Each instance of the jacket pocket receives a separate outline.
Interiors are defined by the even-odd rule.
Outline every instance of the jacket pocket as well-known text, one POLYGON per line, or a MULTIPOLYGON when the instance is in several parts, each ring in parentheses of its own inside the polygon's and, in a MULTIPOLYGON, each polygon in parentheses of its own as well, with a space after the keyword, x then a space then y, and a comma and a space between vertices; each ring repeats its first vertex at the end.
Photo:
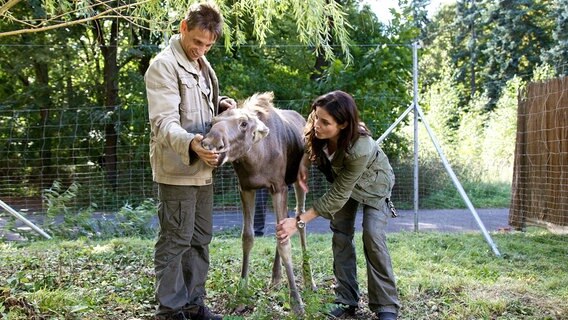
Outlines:
POLYGON ((360 190, 362 190, 371 195, 375 195, 381 197, 385 197, 389 195, 392 188, 394 184, 394 174, 390 171, 386 170, 381 166, 379 162, 375 162, 371 167, 367 168, 358 181, 356 187, 360 190))
POLYGON ((367 168, 363 173, 357 182, 356 187, 362 190, 368 190, 368 188, 379 182, 378 172, 377 168, 376 168, 370 167, 372 168, 367 168))
POLYGON ((180 98, 181 96, 180 112, 183 120, 185 114, 190 114, 199 112, 200 103, 199 102, 201 95, 197 80, 191 76, 187 76, 183 77, 180 77, 180 98))

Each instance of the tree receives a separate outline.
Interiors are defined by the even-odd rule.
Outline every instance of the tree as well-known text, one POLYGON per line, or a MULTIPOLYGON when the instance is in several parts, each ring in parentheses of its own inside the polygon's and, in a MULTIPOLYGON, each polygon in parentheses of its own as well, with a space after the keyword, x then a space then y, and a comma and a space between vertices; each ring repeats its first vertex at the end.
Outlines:
MULTIPOLYGON (((353 32, 351 53, 353 58, 350 62, 344 57, 338 57, 331 62, 318 85, 317 91, 323 93, 332 90, 340 89, 352 94, 358 106, 362 118, 372 131, 377 139, 411 103, 412 81, 412 52, 411 45, 417 34, 416 28, 407 25, 406 18, 400 17, 387 26, 380 23, 374 13, 367 7, 359 8, 355 4, 345 7, 353 32)), ((392 155, 406 151, 407 144, 400 142, 400 136, 392 135, 385 142, 384 149, 392 155)))
MULTIPOLYGON (((1 95, 3 103, 10 107, 14 104, 18 104, 22 108, 38 110, 33 115, 12 119, 13 123, 5 128, 18 128, 27 132, 28 146, 15 143, 10 143, 11 139, 5 139, 7 149, 12 151, 7 161, 23 162, 29 166, 26 170, 26 175, 19 173, 13 173, 25 180, 29 178, 30 182, 39 184, 43 188, 51 186, 56 170, 56 164, 53 160, 52 145, 54 137, 49 129, 59 121, 53 111, 57 106, 61 106, 61 97, 58 93, 62 91, 65 77, 61 70, 67 67, 69 59, 65 59, 71 52, 62 50, 62 45, 70 38, 77 36, 74 29, 61 30, 58 34, 48 32, 35 35, 25 34, 12 38, 8 44, 8 38, 2 38, 0 44, 6 44, 0 47, 1 52, 0 57, 0 72, 3 76, 1 95), (54 56, 62 58, 57 64, 51 62, 54 56)), ((21 17, 29 17, 30 20, 39 19, 43 16, 43 11, 39 8, 27 4, 15 7, 13 13, 21 17)), ((0 24, 0 30, 4 30, 9 27, 3 19, 0 24)))
MULTIPOLYGON (((26 1, 18 0, 9 0, 0 6, 0 17, 11 23, 11 29, 0 31, 0 37, 47 31, 100 20, 111 19, 124 20, 135 25, 147 28, 153 32, 173 33, 178 28, 179 20, 184 14, 191 0, 169 0, 165 6, 162 1, 150 0, 43 0, 29 0, 30 5, 44 11, 45 15, 38 19, 19 17, 15 9, 20 5, 25 5, 26 1)), ((225 17, 225 45, 227 49, 232 43, 241 44, 243 37, 243 17, 252 16, 254 34, 259 42, 263 44, 272 27, 272 22, 277 18, 289 13, 296 23, 300 41, 324 52, 327 59, 333 56, 331 44, 334 40, 344 52, 348 52, 348 26, 344 18, 342 6, 336 1, 321 1, 317 0, 301 1, 294 0, 276 1, 242 0, 218 0, 219 6, 225 17), (330 30, 334 30, 332 39, 330 30), (331 19, 333 24, 327 23, 331 19)))
MULTIPOLYGON (((116 186, 117 177, 131 176, 133 165, 142 179, 133 183, 142 195, 148 175, 142 176, 141 171, 146 170, 148 150, 147 114, 143 76, 151 58, 164 43, 164 37, 175 31, 152 29, 150 20, 127 20, 124 15, 95 15, 105 11, 103 5, 113 5, 117 11, 123 10, 120 2, 92 2, 87 11, 96 18, 47 30, 28 26, 28 31, 7 36, 6 32, 17 30, 21 22, 45 21, 44 25, 51 23, 45 1, 21 1, 2 14, 10 14, 11 19, 0 19, 0 73, 0 100, 4 105, 0 111, 13 110, 16 117, 0 115, 1 150, 10 155, 1 161, 0 170, 21 183, 21 190, 27 188, 37 195, 49 181, 40 190, 35 180, 28 184, 25 179, 42 176, 41 170, 51 159, 55 179, 65 175, 65 182, 96 176, 100 184, 84 186, 84 195, 98 199, 93 201, 102 206, 104 199, 120 200, 129 187, 121 184, 115 193, 108 186, 116 186), (41 119, 41 110, 45 110, 46 121, 41 119)), ((295 4, 291 1, 280 1, 272 3, 277 13, 268 13, 273 19, 259 24, 270 26, 259 41, 257 17, 241 7, 241 17, 227 8, 250 5, 253 0, 220 3, 227 11, 226 20, 230 27, 230 46, 216 45, 207 56, 217 71, 223 93, 242 100, 257 91, 275 91, 278 107, 295 109, 306 115, 310 103, 315 96, 329 90, 342 89, 353 94, 365 120, 378 137, 408 105, 411 80, 411 51, 408 45, 415 36, 417 31, 401 24, 386 28, 368 8, 360 9, 357 0, 341 0, 340 24, 353 33, 347 49, 341 49, 341 39, 348 35, 337 35, 336 17, 323 20, 327 26, 322 29, 323 44, 315 44, 317 37, 302 39, 302 34, 314 29, 314 25, 298 32, 298 7, 306 13, 323 2, 295 4), (317 56, 326 57, 322 47, 329 44, 334 55, 323 68, 319 81, 310 80, 317 56)), ((386 149, 392 153, 406 145, 388 138, 386 149)), ((68 9, 72 16, 59 15, 61 21, 78 17, 81 11, 68 9)), ((66 2, 60 2, 56 10, 64 10, 66 2)))
POLYGON ((448 75, 441 66, 453 66, 449 69, 453 69, 454 64, 452 59, 452 55, 455 50, 455 40, 459 31, 454 26, 456 18, 456 11, 455 4, 442 6, 427 26, 426 37, 423 41, 423 45, 420 51, 419 62, 419 74, 422 93, 427 91, 429 87, 435 83, 443 80, 448 75))
MULTIPOLYGON (((103 160, 98 162, 104 166, 109 183, 116 188, 118 182, 117 151, 119 138, 118 125, 113 119, 120 113, 121 105, 119 83, 121 68, 133 59, 140 59, 140 72, 143 73, 148 66, 152 51, 136 56, 127 50, 119 50, 124 46, 133 46, 151 42, 152 34, 161 33, 169 34, 173 33, 188 6, 188 1, 179 0, 169 1, 167 7, 160 1, 147 0, 131 1, 107 0, 57 0, 33 1, 10 0, 0 5, 0 15, 6 22, 0 30, 0 38, 10 37, 29 38, 39 38, 46 34, 58 34, 59 30, 86 27, 84 36, 94 39, 100 51, 103 75, 97 99, 100 105, 104 106, 111 120, 105 123, 105 144, 103 160)), ((333 56, 332 43, 338 43, 344 52, 348 53, 348 43, 347 26, 339 3, 334 1, 287 1, 271 2, 251 0, 219 1, 220 8, 225 14, 225 47, 242 44, 244 37, 242 16, 251 17, 252 33, 260 43, 264 44, 271 29, 273 20, 278 19, 285 15, 295 21, 299 42, 313 46, 316 53, 328 58, 333 56)), ((49 88, 49 75, 47 64, 35 63, 36 73, 35 77, 44 88, 49 88)), ((46 106, 52 105, 49 95, 42 98, 46 106)), ((41 158, 49 164, 50 154, 46 151, 41 151, 46 153, 41 158)), ((95 53, 93 62, 95 69, 99 68, 95 53)), ((40 114, 44 116, 49 108, 43 107, 40 114)))
MULTIPOLYGON (((532 70, 541 63, 541 52, 547 52, 554 43, 551 35, 555 25, 555 19, 550 17, 556 6, 550 6, 550 0, 457 0, 455 6, 455 12, 451 14, 449 7, 440 11, 433 19, 433 23, 428 26, 428 43, 443 45, 443 50, 435 49, 439 57, 440 51, 446 53, 452 58, 449 62, 455 72, 455 81, 466 89, 459 104, 467 107, 472 97, 483 95, 489 98, 486 109, 491 110, 495 105, 506 82, 516 75, 527 81, 532 77, 532 70)), ((439 68, 435 63, 436 59, 430 59, 430 64, 422 63, 424 71, 429 74, 437 75, 439 68)), ((429 77, 427 85, 433 81, 429 77)))
POLYGON ((427 12, 426 8, 430 1, 431 0, 399 0, 399 7, 401 8, 403 17, 409 22, 408 27, 413 28, 417 32, 417 36, 415 40, 422 40, 426 38, 426 33, 427 27, 430 23, 427 12))
POLYGON ((459 72, 456 76, 459 82, 466 82, 466 79, 469 78, 469 87, 470 97, 476 94, 477 86, 476 75, 478 71, 478 59, 481 55, 482 48, 479 44, 478 39, 478 33, 482 30, 479 30, 482 26, 480 22, 482 11, 478 10, 477 5, 475 0, 468 0, 464 1, 456 1, 457 17, 455 20, 455 24, 459 32, 455 40, 462 49, 454 53, 454 61, 459 67, 459 72))
POLYGON ((544 50, 548 50, 552 44, 552 31, 554 23, 550 21, 548 11, 552 10, 548 0, 501 0, 493 6, 488 4, 485 8, 490 12, 488 23, 492 25, 490 37, 488 38, 486 52, 488 56, 487 69, 483 82, 485 91, 490 99, 488 109, 493 109, 507 81, 518 75, 523 79, 527 80, 532 77, 532 71, 540 62, 540 53, 544 50))
POLYGON ((559 76, 564 76, 568 75, 568 0, 556 0, 551 11, 551 18, 557 22, 553 33, 554 45, 548 50, 544 50, 542 56, 542 60, 550 65, 554 66, 556 70, 556 74, 559 76))

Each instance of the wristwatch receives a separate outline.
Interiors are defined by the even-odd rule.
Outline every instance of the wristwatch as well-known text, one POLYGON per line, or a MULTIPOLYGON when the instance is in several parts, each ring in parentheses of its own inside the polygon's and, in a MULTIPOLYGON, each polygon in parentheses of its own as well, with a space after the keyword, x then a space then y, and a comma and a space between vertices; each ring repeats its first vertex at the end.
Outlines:
POLYGON ((301 219, 301 215, 297 215, 296 218, 296 225, 298 229, 304 229, 306 225, 306 222, 302 220, 301 219))

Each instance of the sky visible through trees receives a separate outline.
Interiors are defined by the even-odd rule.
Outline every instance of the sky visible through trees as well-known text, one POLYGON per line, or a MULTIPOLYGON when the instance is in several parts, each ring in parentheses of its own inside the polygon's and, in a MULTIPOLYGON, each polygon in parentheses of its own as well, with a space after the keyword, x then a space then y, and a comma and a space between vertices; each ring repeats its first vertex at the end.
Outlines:
MULTIPOLYGON (((398 8, 398 0, 364 0, 363 3, 369 4, 374 13, 376 14, 380 21, 384 23, 388 23, 392 17, 389 9, 394 8, 398 8)), ((429 15, 432 16, 442 5, 455 2, 455 0, 431 0, 428 7, 429 15)))

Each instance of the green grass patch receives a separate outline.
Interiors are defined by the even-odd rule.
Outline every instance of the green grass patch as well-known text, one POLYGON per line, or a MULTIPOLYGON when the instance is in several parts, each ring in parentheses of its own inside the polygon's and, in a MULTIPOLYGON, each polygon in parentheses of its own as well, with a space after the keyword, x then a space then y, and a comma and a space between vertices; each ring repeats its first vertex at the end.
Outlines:
MULTIPOLYGON (((526 232, 496 233, 491 235, 503 256, 496 258, 480 233, 416 233, 408 232, 389 234, 388 240, 402 303, 400 319, 568 319, 568 258, 567 236, 555 235, 540 229, 530 229, 526 232)), ((110 240, 42 241, 15 243, 0 243, 0 319, 152 319, 155 302, 153 294, 154 277, 152 257, 154 240, 133 238, 119 238, 110 240)), ((216 311, 226 315, 225 319, 297 319, 291 311, 285 278, 281 287, 270 288, 272 261, 276 244, 274 237, 257 238, 252 252, 251 273, 244 295, 238 295, 240 285, 241 241, 234 233, 217 234, 211 245, 211 269, 209 274, 207 303, 216 311), (240 305, 242 312, 235 311, 240 305)), ((301 291, 306 306, 306 319, 324 319, 325 306, 333 301, 333 283, 331 245, 331 234, 309 234, 308 239, 313 273, 318 289, 315 293, 307 289, 301 291)), ((367 306, 366 274, 360 234, 357 234, 358 260, 362 299, 358 318, 372 319, 372 314, 367 306)), ((296 236, 293 243, 297 284, 303 286, 299 240, 296 236)))
MULTIPOLYGON (((511 188, 510 183, 484 182, 477 182, 461 181, 462 186, 472 204, 477 208, 505 208, 511 206, 511 188)), ((455 186, 452 182, 448 181, 444 186, 429 194, 420 199, 420 207, 426 209, 443 209, 468 208, 465 202, 455 186)))

